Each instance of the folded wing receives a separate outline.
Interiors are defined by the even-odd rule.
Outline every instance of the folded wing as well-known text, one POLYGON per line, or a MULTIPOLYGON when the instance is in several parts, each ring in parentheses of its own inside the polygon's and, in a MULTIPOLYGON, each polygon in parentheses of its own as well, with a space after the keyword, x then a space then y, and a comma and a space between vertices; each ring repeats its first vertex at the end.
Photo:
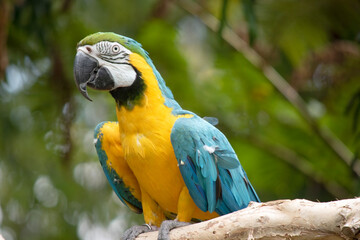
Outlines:
POLYGON ((140 189, 136 178, 124 159, 122 147, 120 141, 120 134, 117 122, 102 122, 95 128, 95 145, 99 159, 105 174, 112 188, 123 203, 136 213, 142 213, 142 206, 140 201, 141 197, 140 189))
POLYGON ((203 211, 217 212, 222 215, 247 207, 250 201, 260 201, 255 191, 249 181, 232 147, 224 135, 213 125, 197 116, 190 118, 180 118, 176 120, 171 133, 171 141, 178 163, 181 174, 192 198, 198 207, 203 211))

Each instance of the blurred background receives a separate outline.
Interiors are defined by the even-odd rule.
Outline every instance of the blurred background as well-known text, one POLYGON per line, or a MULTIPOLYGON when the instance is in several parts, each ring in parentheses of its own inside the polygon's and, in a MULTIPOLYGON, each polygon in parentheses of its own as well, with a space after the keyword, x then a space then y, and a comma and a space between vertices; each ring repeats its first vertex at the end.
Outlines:
POLYGON ((205 116, 219 118, 218 128, 225 133, 237 153, 242 164, 262 201, 301 198, 317 201, 326 201, 359 196, 360 163, 358 158, 360 149, 360 2, 355 0, 301 0, 269 0, 265 1, 245 0, 182 0, 121 1, 99 0, 0 0, 0 233, 7 239, 118 239, 122 232, 131 225, 143 223, 142 215, 134 214, 118 200, 104 177, 93 144, 93 130, 98 123, 105 120, 115 120, 115 103, 109 94, 88 90, 93 102, 89 102, 79 94, 74 83, 72 67, 78 41, 89 34, 100 31, 111 31, 133 38, 142 43, 178 101, 184 108, 205 116))

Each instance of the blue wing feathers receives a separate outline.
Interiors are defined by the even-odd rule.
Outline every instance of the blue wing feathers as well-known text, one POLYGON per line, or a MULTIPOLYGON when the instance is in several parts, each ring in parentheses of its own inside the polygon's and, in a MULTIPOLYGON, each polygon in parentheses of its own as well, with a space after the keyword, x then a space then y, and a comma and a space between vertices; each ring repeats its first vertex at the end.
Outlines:
POLYGON ((221 215, 229 213, 246 207, 250 201, 260 201, 249 181, 234 151, 225 136, 216 128, 208 122, 195 115, 191 118, 179 118, 174 125, 171 134, 171 140, 182 176, 192 198, 199 208, 203 211, 215 211, 221 215))
POLYGON ((206 197, 206 194, 204 188, 202 188, 198 177, 196 173, 192 159, 188 156, 186 156, 179 165, 180 171, 184 177, 183 176, 184 180, 187 186, 189 183, 193 183, 188 187, 190 193, 196 193, 196 196, 200 196, 201 197, 197 199, 196 204, 202 211, 206 211, 207 207, 207 202, 205 201, 206 197))
POLYGON ((244 169, 241 167, 242 170, 245 176, 244 176, 243 180, 244 180, 248 190, 251 197, 252 201, 255 201, 260 202, 260 200, 255 190, 252 185, 251 185, 249 181, 246 173, 244 169))
POLYGON ((240 162, 237 160, 235 153, 233 153, 235 156, 229 156, 219 153, 221 154, 217 153, 221 150, 217 151, 215 151, 214 154, 217 161, 219 167, 221 167, 225 169, 232 169, 236 168, 240 166, 240 162))

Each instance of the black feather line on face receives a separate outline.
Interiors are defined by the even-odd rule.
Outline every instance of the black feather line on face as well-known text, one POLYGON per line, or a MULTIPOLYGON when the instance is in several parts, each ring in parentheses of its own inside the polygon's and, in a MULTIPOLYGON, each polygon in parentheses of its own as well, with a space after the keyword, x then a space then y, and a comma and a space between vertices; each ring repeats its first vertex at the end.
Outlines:
POLYGON ((136 105, 140 105, 142 99, 143 99, 146 86, 141 74, 136 68, 132 66, 134 70, 136 73, 136 78, 132 85, 128 87, 120 87, 110 91, 111 94, 115 100, 119 108, 124 107, 128 110, 132 110, 136 105))

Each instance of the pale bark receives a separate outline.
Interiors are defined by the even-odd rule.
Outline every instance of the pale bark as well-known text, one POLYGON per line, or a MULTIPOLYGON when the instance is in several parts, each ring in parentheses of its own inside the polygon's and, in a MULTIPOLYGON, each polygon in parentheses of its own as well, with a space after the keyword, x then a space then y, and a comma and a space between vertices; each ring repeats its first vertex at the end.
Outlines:
MULTIPOLYGON (((246 208, 242 210, 207 221, 175 229, 170 232, 170 239, 177 239, 260 239, 326 239, 330 240, 347 239, 360 239, 360 198, 356 198, 323 203, 313 202, 306 200, 281 200, 264 203, 252 203, 246 208)), ((157 239, 157 232, 151 232, 142 234, 136 239, 157 239)))

